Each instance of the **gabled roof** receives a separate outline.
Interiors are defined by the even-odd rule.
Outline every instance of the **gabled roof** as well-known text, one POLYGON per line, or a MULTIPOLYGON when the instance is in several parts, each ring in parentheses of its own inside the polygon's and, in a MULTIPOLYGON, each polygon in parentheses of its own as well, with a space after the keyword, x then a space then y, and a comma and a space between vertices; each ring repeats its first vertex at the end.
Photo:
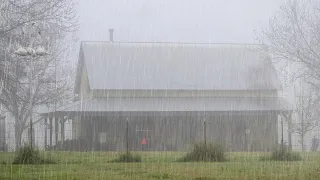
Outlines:
MULTIPOLYGON (((82 42, 78 70, 79 72, 84 65, 88 75, 89 85, 91 89, 145 89, 182 90, 260 90, 280 89, 280 84, 276 71, 269 57, 262 53, 254 50, 254 46, 250 45, 230 44, 199 44, 177 43, 135 43, 113 42, 82 42)), ((77 83, 79 89, 80 77, 78 71, 77 83)))

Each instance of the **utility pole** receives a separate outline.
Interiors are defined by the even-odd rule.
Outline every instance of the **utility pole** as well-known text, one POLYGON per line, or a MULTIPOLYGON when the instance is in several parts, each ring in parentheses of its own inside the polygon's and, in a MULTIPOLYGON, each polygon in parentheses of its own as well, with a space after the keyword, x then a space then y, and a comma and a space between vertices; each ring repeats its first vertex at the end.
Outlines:
MULTIPOLYGON (((28 81, 29 79, 29 112, 30 130, 30 144, 31 150, 33 147, 33 125, 32 121, 33 109, 33 87, 32 79, 33 73, 32 74, 33 68, 33 58, 36 56, 43 56, 47 54, 43 48, 41 47, 40 47, 36 50, 35 50, 31 48, 25 49, 21 47, 16 51, 15 52, 16 55, 23 57, 30 57, 29 68, 28 81)), ((17 88, 16 86, 16 90, 17 92, 17 88)))
POLYGON ((300 86, 301 90, 299 100, 301 104, 301 130, 300 134, 301 140, 301 149, 303 153, 304 151, 304 138, 305 130, 304 115, 304 100, 306 99, 303 99, 307 96, 304 96, 304 89, 301 84, 300 82, 300 86))
MULTIPOLYGON (((54 71, 55 81, 54 79, 55 83, 55 94, 56 92, 54 99, 54 115, 55 121, 57 121, 56 118, 57 120, 56 115, 57 117, 56 111, 57 101, 56 103, 57 93, 57 73, 56 68, 57 64, 56 59, 55 57, 54 64, 54 71)), ((59 126, 59 123, 55 123, 55 129, 56 133, 55 132, 56 140, 55 144, 57 145, 58 143, 58 131, 60 130, 56 131, 56 130, 59 126)))
POLYGON ((31 59, 30 63, 30 67, 29 65, 30 70, 29 75, 29 90, 30 96, 29 94, 30 100, 30 109, 29 107, 30 113, 29 111, 30 115, 29 114, 30 121, 30 146, 32 150, 33 148, 33 127, 32 120, 33 106, 32 85, 33 84, 32 81, 32 64, 33 66, 32 61, 31 59))

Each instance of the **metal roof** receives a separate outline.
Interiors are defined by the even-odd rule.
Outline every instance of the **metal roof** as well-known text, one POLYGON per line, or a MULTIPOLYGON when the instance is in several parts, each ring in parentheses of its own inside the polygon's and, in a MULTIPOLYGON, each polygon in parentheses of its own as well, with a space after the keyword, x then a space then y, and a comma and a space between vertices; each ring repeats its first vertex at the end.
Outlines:
POLYGON ((104 112, 219 112, 252 111, 286 111, 290 109, 289 105, 284 99, 278 98, 241 98, 229 97, 199 98, 187 97, 181 98, 169 98, 165 97, 147 98, 116 98, 98 98, 90 99, 82 101, 75 102, 71 104, 57 109, 57 113, 66 113, 70 112, 79 113, 104 112))
MULTIPOLYGON (((240 90, 265 89, 280 89, 280 83, 275 69, 269 57, 262 53, 254 50, 254 46, 247 45, 213 44, 159 43, 133 43, 111 42, 82 42, 81 47, 79 62, 80 67, 84 66, 88 74, 90 89, 153 89, 174 90, 178 89, 183 90, 240 90)), ((77 85, 79 89, 81 68, 78 68, 77 85)))

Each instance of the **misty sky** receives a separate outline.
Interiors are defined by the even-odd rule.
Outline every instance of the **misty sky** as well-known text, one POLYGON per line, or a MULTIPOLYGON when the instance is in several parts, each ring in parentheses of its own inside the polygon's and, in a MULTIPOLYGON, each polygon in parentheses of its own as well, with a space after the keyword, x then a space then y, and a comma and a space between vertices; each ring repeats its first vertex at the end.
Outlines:
POLYGON ((115 28, 115 41, 170 41, 193 42, 233 43, 253 43, 255 35, 253 31, 254 29, 258 30, 268 24, 269 17, 273 15, 283 0, 80 0, 79 8, 80 24, 80 30, 78 34, 79 40, 109 40, 108 29, 115 28))
MULTIPOLYGON (((78 8, 80 28, 78 34, 79 42, 88 40, 105 41, 109 41, 109 28, 115 29, 114 41, 129 41, 146 42, 150 41, 167 42, 189 42, 222 43, 256 43, 254 30, 258 31, 267 26, 270 17, 278 10, 280 5, 285 0, 81 0, 78 8)), ((78 56, 79 44, 77 45, 73 58, 76 63, 78 56)))

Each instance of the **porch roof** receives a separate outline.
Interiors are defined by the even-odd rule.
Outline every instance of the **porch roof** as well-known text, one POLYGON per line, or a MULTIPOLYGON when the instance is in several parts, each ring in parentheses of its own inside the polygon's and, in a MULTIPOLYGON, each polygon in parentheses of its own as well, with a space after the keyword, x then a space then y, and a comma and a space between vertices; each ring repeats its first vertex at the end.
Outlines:
POLYGON ((97 98, 74 102, 68 105, 59 108, 54 112, 46 112, 41 114, 44 116, 55 114, 61 116, 82 114, 87 116, 96 115, 106 115, 116 113, 161 113, 184 112, 250 112, 273 111, 282 112, 291 110, 290 106, 283 98, 259 98, 237 97, 216 97, 212 98, 204 97, 187 97, 175 98, 163 97, 141 98, 113 98, 97 98))

